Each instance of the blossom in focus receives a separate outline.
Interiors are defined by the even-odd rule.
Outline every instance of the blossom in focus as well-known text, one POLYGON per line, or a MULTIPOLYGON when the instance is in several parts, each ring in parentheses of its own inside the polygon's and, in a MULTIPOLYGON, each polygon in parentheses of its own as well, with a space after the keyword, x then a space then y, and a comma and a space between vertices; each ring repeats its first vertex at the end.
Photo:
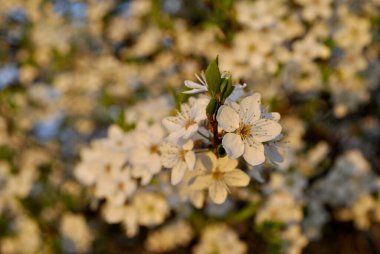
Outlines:
POLYGON ((168 137, 168 141, 176 141, 180 138, 187 139, 189 138, 198 131, 200 122, 206 119, 206 113, 205 109, 208 101, 208 99, 204 98, 196 99, 190 98, 189 103, 185 103, 181 105, 181 110, 179 111, 177 116, 171 116, 164 118, 162 122, 164 126, 170 133, 168 137))
POLYGON ((195 165, 196 158, 195 154, 192 150, 193 146, 193 141, 190 140, 185 143, 179 146, 175 144, 167 142, 163 143, 160 148, 161 154, 161 158, 163 166, 168 168, 172 168, 171 175, 171 183, 174 185, 178 184, 183 178, 186 170, 193 170, 195 165))
POLYGON ((261 98, 260 94, 256 93, 243 99, 240 104, 234 103, 222 106, 219 110, 217 117, 218 124, 221 126, 226 133, 223 137, 222 143, 228 155, 232 159, 238 158, 242 155, 247 162, 252 165, 259 165, 265 161, 264 148, 262 142, 270 141, 280 134, 282 127, 276 121, 261 117, 261 98))
POLYGON ((197 176, 193 184, 192 183, 192 188, 196 190, 208 189, 210 198, 214 202, 218 204, 222 204, 226 200, 229 187, 243 187, 248 185, 250 180, 249 176, 241 170, 236 168, 238 161, 229 159, 228 157, 218 158, 213 153, 209 153, 200 159, 198 167, 205 172, 203 175, 197 176))

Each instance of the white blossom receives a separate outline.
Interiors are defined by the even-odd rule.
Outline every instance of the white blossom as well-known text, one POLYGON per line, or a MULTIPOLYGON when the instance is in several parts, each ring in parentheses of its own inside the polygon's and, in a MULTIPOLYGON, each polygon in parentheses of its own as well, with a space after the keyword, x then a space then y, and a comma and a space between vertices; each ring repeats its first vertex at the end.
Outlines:
POLYGON ((207 153, 199 162, 199 166, 204 171, 204 175, 197 176, 193 184, 191 185, 193 189, 197 190, 208 189, 210 198, 214 202, 218 204, 222 204, 226 200, 229 187, 242 187, 248 185, 250 179, 248 175, 241 170, 236 168, 237 164, 238 164, 237 160, 232 160, 227 157, 218 158, 212 153, 207 153))
POLYGON ((218 112, 217 119, 219 126, 221 126, 226 133, 223 137, 222 143, 228 155, 232 159, 236 159, 242 155, 247 162, 252 165, 257 165, 262 163, 265 161, 264 148, 262 142, 270 141, 280 134, 282 127, 276 121, 261 117, 261 111, 260 102, 261 98, 260 94, 256 93, 243 99, 240 103, 241 104, 233 103, 221 107, 218 112))

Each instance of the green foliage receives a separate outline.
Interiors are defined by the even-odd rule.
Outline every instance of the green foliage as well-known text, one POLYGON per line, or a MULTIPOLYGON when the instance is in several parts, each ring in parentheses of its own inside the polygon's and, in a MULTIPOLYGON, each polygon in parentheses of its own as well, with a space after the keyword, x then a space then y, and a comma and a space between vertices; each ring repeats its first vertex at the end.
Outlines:
POLYGON ((220 92, 221 80, 221 74, 218 65, 218 56, 215 60, 211 61, 209 65, 206 70, 205 75, 206 77, 206 81, 208 85, 208 89, 211 95, 215 98, 218 93, 220 92))
POLYGON ((209 104, 208 104, 206 109, 206 113, 208 117, 209 118, 213 118, 217 111, 218 107, 218 102, 215 98, 211 98, 209 104))
POLYGON ((232 84, 232 78, 230 77, 226 78, 223 78, 222 84, 221 87, 221 101, 223 102, 231 95, 234 90, 235 87, 232 84))
POLYGON ((280 233, 283 228, 283 224, 282 222, 274 221, 265 221, 265 222, 261 224, 256 226, 256 231, 262 235, 265 240, 267 244, 267 249, 266 253, 273 254, 277 254, 281 253, 282 246, 282 242, 281 238, 280 233))

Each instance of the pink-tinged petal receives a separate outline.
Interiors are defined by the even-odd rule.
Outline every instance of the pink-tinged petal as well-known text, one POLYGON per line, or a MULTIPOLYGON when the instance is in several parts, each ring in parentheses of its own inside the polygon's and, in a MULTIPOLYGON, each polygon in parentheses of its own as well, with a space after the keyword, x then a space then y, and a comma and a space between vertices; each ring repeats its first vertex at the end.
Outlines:
POLYGON ((222 144, 229 158, 234 159, 238 158, 239 157, 243 154, 244 150, 244 144, 240 136, 236 134, 232 133, 228 133, 224 135, 222 142, 222 144))
POLYGON ((227 197, 227 191, 226 187, 222 182, 218 181, 215 181, 209 188, 209 195, 212 201, 217 204, 223 204, 227 197))
POLYGON ((236 169, 225 173, 224 178, 225 183, 229 186, 238 187, 243 187, 248 185, 250 180, 250 177, 245 173, 242 170, 236 169))
POLYGON ((187 168, 186 163, 185 163, 181 161, 180 162, 176 164, 173 168, 171 172, 171 181, 172 185, 174 185, 178 184, 182 180, 187 168))
POLYGON ((251 144, 246 143, 243 157, 250 165, 255 166, 261 164, 265 161, 264 148, 263 144, 259 142, 251 142, 251 144))
POLYGON ((213 180, 212 176, 208 174, 209 175, 202 175, 195 178, 194 182, 190 185, 191 189, 196 190, 201 190, 206 189, 212 184, 213 180))
POLYGON ((243 99, 240 104, 240 112, 239 110, 240 115, 240 119, 246 124, 250 124, 259 119, 260 119, 261 111, 261 95, 257 93, 254 94, 243 99))
POLYGON ((164 118, 162 121, 163 126, 169 131, 173 131, 177 130, 181 127, 181 123, 178 117, 169 116, 169 117, 164 118))
POLYGON ((251 133, 255 140, 261 142, 265 142, 273 139, 277 137, 280 133, 282 129, 281 125, 277 122, 272 120, 266 119, 258 119, 260 120, 256 121, 252 124, 251 133))
POLYGON ((185 156, 185 160, 188 170, 193 170, 195 165, 196 159, 195 153, 191 151, 187 152, 185 156))
POLYGON ((226 132, 232 132, 239 128, 239 120, 240 122, 239 116, 236 112, 235 110, 228 106, 221 106, 219 110, 217 115, 217 119, 219 126, 223 128, 226 132))

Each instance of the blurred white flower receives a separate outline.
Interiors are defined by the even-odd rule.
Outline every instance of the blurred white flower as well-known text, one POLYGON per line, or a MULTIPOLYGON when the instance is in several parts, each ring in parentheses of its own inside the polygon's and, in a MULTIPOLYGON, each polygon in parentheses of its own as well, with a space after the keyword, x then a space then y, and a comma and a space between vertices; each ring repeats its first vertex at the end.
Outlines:
POLYGON ((247 253, 247 245, 243 242, 239 240, 237 233, 223 224, 218 224, 220 225, 215 225, 207 226, 202 233, 201 240, 194 248, 192 253, 197 254, 212 253, 225 254, 233 253, 236 254, 242 254, 247 253))
POLYGON ((218 158, 212 153, 208 153, 199 160, 198 168, 199 166, 204 172, 204 174, 196 177, 195 181, 191 185, 194 190, 199 190, 208 189, 210 198, 212 199, 212 201, 218 204, 222 204, 226 200, 229 187, 243 187, 248 185, 250 180, 249 176, 241 170, 236 168, 238 161, 229 159, 228 157, 218 158))

